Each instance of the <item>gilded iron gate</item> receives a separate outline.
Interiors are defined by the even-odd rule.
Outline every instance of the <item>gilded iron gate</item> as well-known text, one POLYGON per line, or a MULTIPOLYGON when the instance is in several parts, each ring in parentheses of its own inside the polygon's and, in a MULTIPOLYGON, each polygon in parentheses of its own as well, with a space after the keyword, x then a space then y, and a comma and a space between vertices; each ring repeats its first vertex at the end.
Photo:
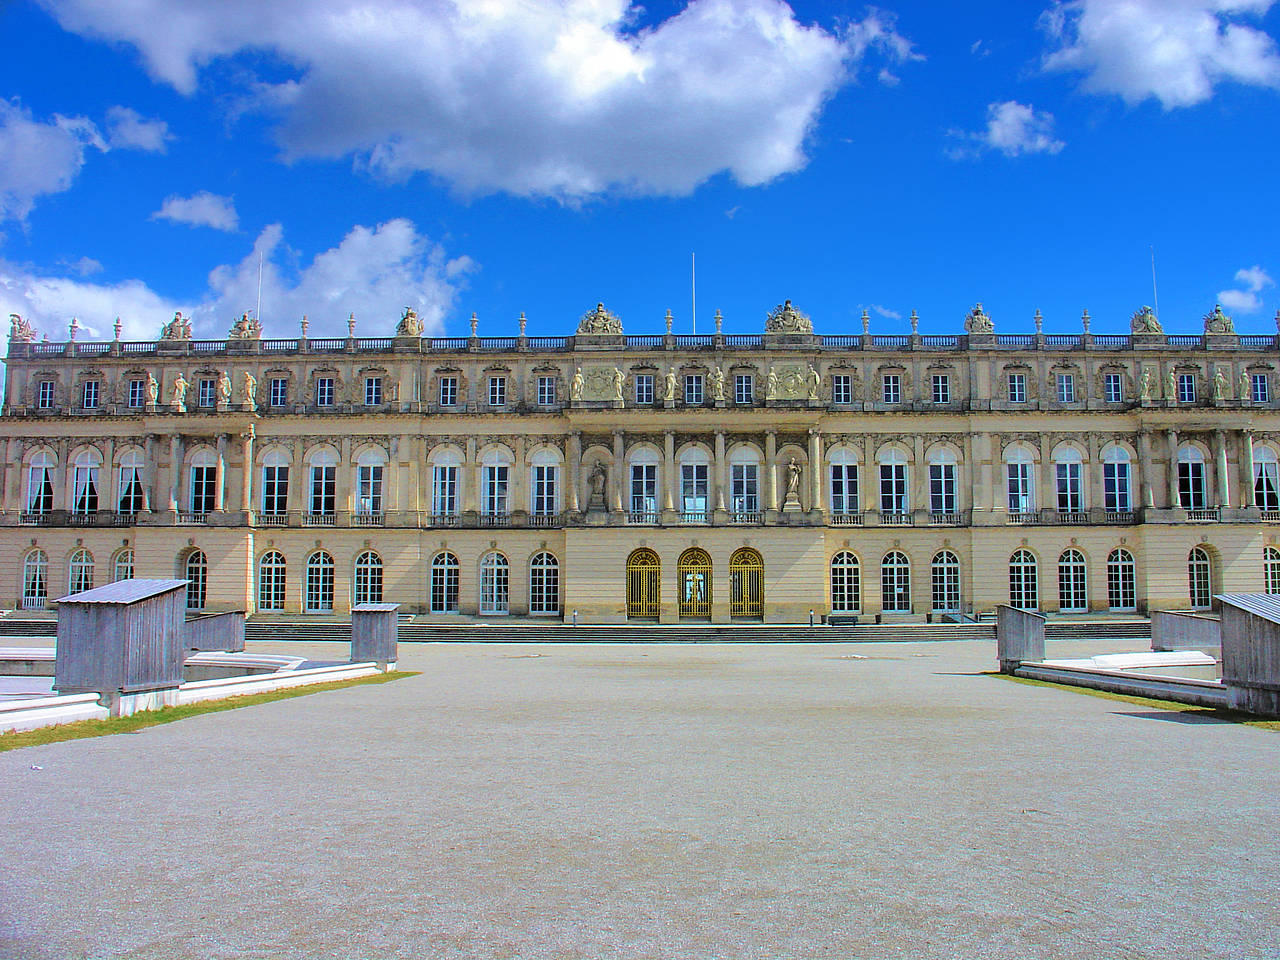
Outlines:
POLYGON ((763 619, 763 563, 759 552, 749 548, 741 548, 731 556, 729 565, 730 575, 730 616, 734 618, 763 619))
POLYGON ((655 551, 645 548, 634 550, 628 559, 626 567, 627 615, 629 619, 658 619, 660 610, 661 561, 655 551))
POLYGON ((679 602, 680 617, 687 619, 710 619, 711 611, 711 585, 712 565, 710 557, 704 549, 692 548, 681 554, 678 563, 679 602))

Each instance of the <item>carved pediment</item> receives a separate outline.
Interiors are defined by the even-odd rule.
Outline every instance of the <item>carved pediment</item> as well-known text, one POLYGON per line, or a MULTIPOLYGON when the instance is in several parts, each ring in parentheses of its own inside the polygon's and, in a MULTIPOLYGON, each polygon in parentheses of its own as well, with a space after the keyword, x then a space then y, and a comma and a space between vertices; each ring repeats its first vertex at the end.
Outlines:
POLYGON ((813 334, 812 322, 808 316, 798 311, 792 306, 792 302, 788 299, 768 313, 766 320, 765 333, 813 334))
POLYGON ((596 305, 595 309, 583 315, 577 329, 577 334, 598 335, 621 335, 623 331, 620 318, 605 309, 602 302, 596 305))

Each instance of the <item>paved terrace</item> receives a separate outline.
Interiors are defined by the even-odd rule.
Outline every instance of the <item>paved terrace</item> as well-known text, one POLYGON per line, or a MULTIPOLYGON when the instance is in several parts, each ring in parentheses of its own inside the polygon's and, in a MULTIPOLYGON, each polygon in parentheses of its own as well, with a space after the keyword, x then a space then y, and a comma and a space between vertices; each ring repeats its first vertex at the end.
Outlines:
MULTIPOLYGON (((401 664, 424 675, 196 718, 139 732, 0 754, 0 956, 19 958, 635 958, 1274 958, 1280 954, 1279 734, 990 677, 992 642, 909 645, 407 645, 401 664)), ((1056 657, 1104 652, 1099 643, 1052 643, 1056 657)), ((339 645, 288 648, 315 658, 342 656, 339 645)))

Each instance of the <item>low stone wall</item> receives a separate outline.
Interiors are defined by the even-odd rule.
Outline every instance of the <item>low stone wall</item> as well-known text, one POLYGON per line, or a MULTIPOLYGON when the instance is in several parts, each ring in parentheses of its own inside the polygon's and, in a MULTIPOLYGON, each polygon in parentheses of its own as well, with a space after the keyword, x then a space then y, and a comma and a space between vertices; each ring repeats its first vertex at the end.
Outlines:
POLYGON ((1024 662, 1013 671, 1014 676, 1088 688, 1126 695, 1152 698, 1212 708, 1228 707, 1228 692, 1221 682, 1184 678, 1146 676, 1127 672, 1055 665, 1041 662, 1024 662))

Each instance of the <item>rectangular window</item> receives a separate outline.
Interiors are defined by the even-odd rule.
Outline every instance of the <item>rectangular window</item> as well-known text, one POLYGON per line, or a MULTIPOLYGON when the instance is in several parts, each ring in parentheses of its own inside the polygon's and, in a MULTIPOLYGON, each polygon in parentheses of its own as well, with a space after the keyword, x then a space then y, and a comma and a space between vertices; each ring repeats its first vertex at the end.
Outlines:
POLYGON ((658 511, 657 502, 657 464, 633 464, 631 468, 630 499, 630 512, 634 515, 656 516, 658 511))
POLYGON ((43 380, 38 383, 37 406, 41 409, 50 409, 54 408, 55 386, 54 381, 50 380, 43 380))
POLYGON ((42 514, 51 512, 53 499, 52 466, 33 466, 29 468, 28 482, 27 513, 42 514))
POLYGON ((685 515, 703 516, 707 513, 708 493, 708 465, 703 463, 686 463, 681 465, 681 509, 685 515))
POLYGON ((190 508, 193 514, 206 514, 214 511, 216 491, 217 469, 214 465, 192 466, 191 475, 190 508))
POLYGON ((321 377, 316 379, 316 405, 322 407, 334 406, 334 379, 331 377, 321 377))
POLYGON ((703 377, 699 374, 687 374, 684 379, 684 403, 689 406, 697 406, 703 404, 703 377))
POLYGON ((118 484, 119 496, 117 511, 122 514, 135 514, 143 510, 144 504, 144 495, 141 474, 141 467, 134 465, 122 465, 119 470, 119 480, 118 484))
POLYGON ((950 394, 949 375, 945 374, 934 374, 932 377, 932 400, 934 404, 945 404, 950 403, 950 394))
POLYGON ((357 513, 364 516, 377 515, 383 513, 383 466, 375 464, 357 466, 357 498, 356 505, 357 513))
POLYGON ((74 467, 73 478, 73 494, 72 511, 78 515, 89 515, 96 514, 98 510, 98 496, 97 487, 98 467, 91 465, 78 465, 74 467))
POLYGON ((99 405, 99 390, 100 382, 97 380, 85 380, 82 386, 82 405, 84 409, 97 409, 99 405))
POLYGON ((749 405, 754 403, 754 377, 750 374, 735 374, 734 397, 736 404, 743 405, 749 405))
POLYGON ((288 380, 283 377, 276 377, 271 379, 269 393, 269 405, 273 407, 282 407, 287 404, 288 380))
POLYGON ((1185 509, 1204 509, 1206 504, 1205 491, 1204 464, 1199 461, 1180 461, 1177 466, 1179 505, 1185 509))
POLYGON ((849 404, 853 402, 852 376, 847 374, 833 374, 832 380, 833 404, 849 404))
POLYGON ((198 381, 198 385, 197 402, 199 407, 213 407, 215 403, 216 380, 208 378, 203 378, 198 381))
POLYGON ((457 490, 458 467, 454 465, 437 465, 433 467, 432 482, 432 513, 436 516, 454 516, 458 513, 457 490))
POLYGON ((504 406, 506 402, 506 378, 502 376, 491 376, 488 381, 488 386, 489 406, 504 406))
POLYGON ((539 376, 537 382, 537 401, 540 406, 550 406, 555 405, 557 401, 556 380, 555 376, 539 376))
POLYGON ((1012 403, 1025 403, 1027 399, 1026 382, 1026 375, 1023 373, 1010 373, 1008 380, 1008 400, 1012 403))
POLYGON ((132 379, 129 381, 128 394, 128 406, 131 408, 140 408, 144 406, 145 400, 146 381, 139 379, 132 379))
POLYGON ((1177 398, 1179 403, 1195 403, 1197 399, 1196 386, 1196 379, 1194 373, 1183 373, 1178 375, 1177 388, 1177 398))
POLYGON ((840 515, 857 514, 859 510, 859 495, 858 468, 856 464, 832 464, 830 468, 831 488, 831 513, 840 515))
POLYGON ((440 377, 439 386, 439 402, 441 406, 453 406, 457 404, 458 400, 458 378, 453 376, 440 377))
POLYGON ((382 377, 378 376, 365 377, 365 406, 374 406, 381 405, 383 401, 382 377))
POLYGON ((1106 402, 1111 403, 1118 403, 1123 401, 1123 382, 1122 375, 1118 373, 1106 373, 1104 376, 1104 397, 1106 402))
POLYGON ((265 515, 278 516, 285 514, 287 507, 289 466, 264 466, 263 471, 263 481, 262 510, 265 515))
POLYGON ((1103 467, 1104 491, 1104 509, 1109 512, 1127 512, 1132 509, 1130 491, 1130 465, 1126 462, 1104 462, 1103 467))
POLYGON ((1032 494, 1032 464, 1028 462, 1011 462, 1006 465, 1008 508, 1009 514, 1023 514, 1031 512, 1034 506, 1032 494))
POLYGON ((309 505, 309 513, 313 515, 333 516, 335 512, 336 482, 336 466, 312 465, 311 470, 311 485, 309 505))
POLYGON ((880 464, 880 512, 888 514, 904 514, 908 512, 906 464, 880 464))
POLYGON ((648 405, 654 403, 654 376, 651 374, 637 374, 635 377, 635 401, 637 405, 648 405))
POLYGON ((1060 373, 1056 375, 1057 391, 1057 398, 1059 403, 1075 403, 1074 375, 1069 373, 1060 373))
POLYGON ((557 511, 557 467, 553 465, 535 465, 532 469, 532 513, 536 516, 554 516, 557 511))
POLYGON ((896 404, 901 402, 901 384, 900 375, 896 374, 884 374, 882 380, 882 392, 883 402, 887 404, 896 404))
POLYGON ((956 487, 955 464, 947 463, 934 463, 929 466, 930 480, 930 511, 934 514, 956 514, 956 487))
POLYGON ((1083 505, 1081 483, 1081 464, 1076 462, 1060 462, 1055 464, 1057 508, 1060 513, 1075 513, 1083 510, 1083 505))
POLYGON ((1254 403, 1266 403, 1270 401, 1269 381, 1267 373, 1253 373, 1250 378, 1251 388, 1251 398, 1254 403))
POLYGON ((731 464, 731 508, 734 514, 756 514, 759 510, 758 485, 758 465, 753 464, 731 464))
POLYGON ((484 466, 483 473, 483 491, 482 511, 485 516, 505 516, 508 512, 508 467, 504 465, 484 466))

